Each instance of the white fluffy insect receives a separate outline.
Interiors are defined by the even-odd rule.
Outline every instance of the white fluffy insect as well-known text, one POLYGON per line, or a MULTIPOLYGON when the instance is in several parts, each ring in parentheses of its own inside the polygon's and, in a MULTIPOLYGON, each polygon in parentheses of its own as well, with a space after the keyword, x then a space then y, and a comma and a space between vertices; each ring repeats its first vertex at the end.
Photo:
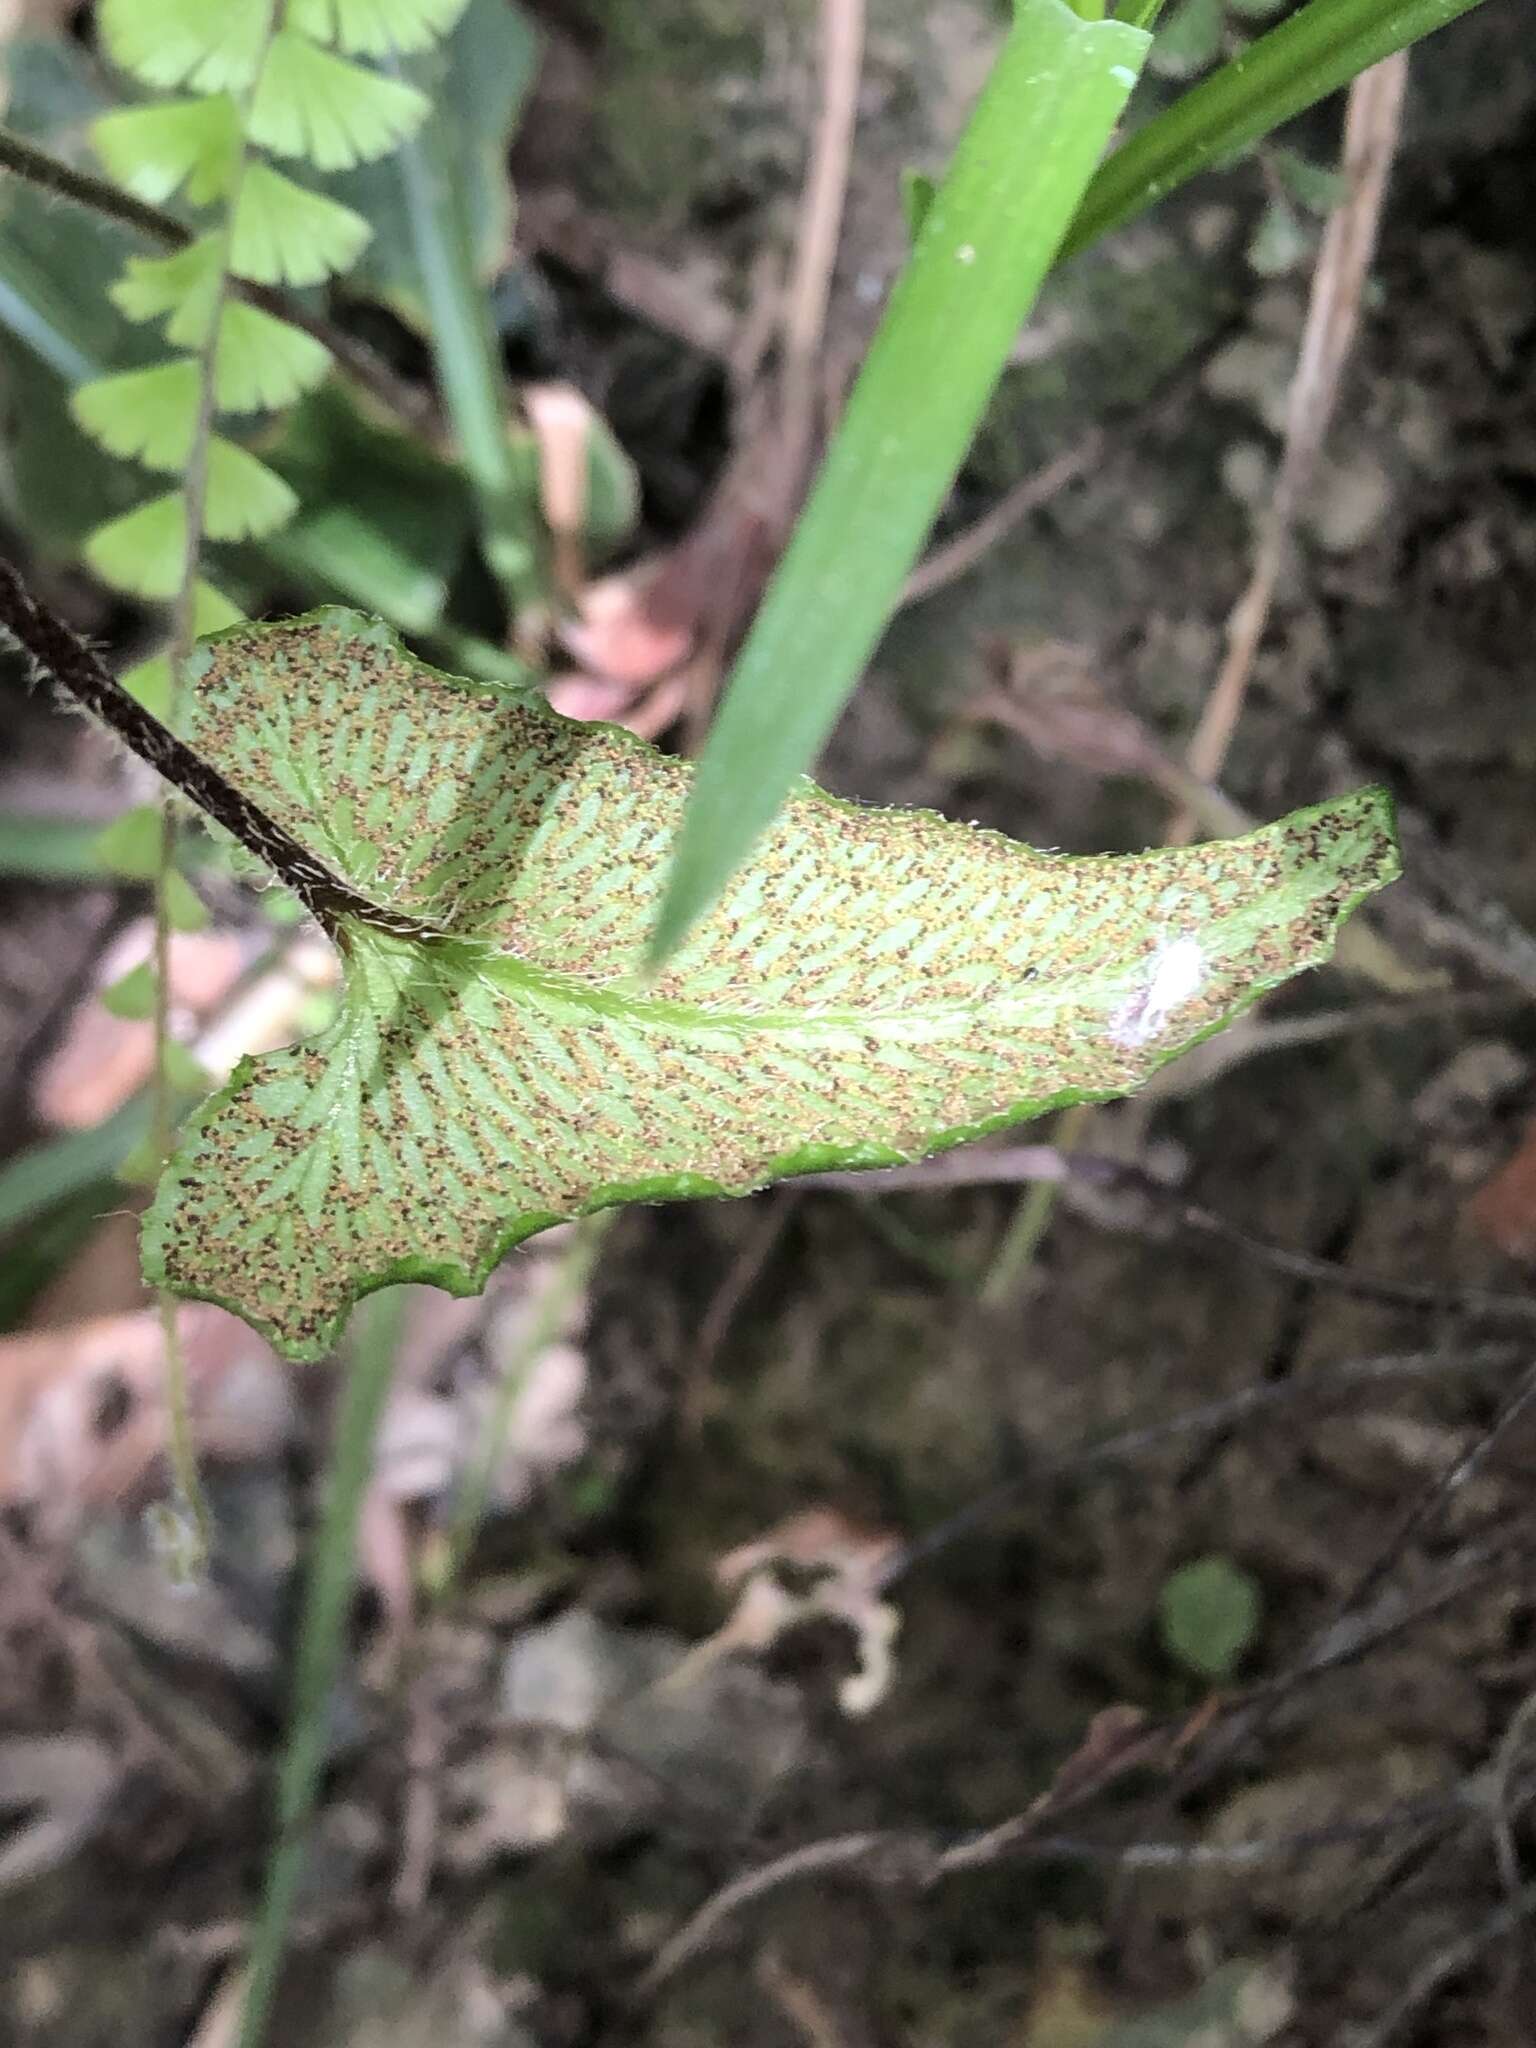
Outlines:
POLYGON ((1143 1047, 1159 1036, 1176 1010, 1198 992, 1204 979, 1205 958, 1200 941, 1186 933, 1159 947, 1151 958, 1147 982, 1119 1007, 1109 1021, 1108 1031, 1111 1041, 1126 1049, 1143 1047))

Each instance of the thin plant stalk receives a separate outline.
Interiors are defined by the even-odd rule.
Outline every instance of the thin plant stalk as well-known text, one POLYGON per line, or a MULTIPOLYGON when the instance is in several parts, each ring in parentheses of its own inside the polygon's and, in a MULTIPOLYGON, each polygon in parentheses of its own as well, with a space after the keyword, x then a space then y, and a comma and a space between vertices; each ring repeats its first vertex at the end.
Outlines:
POLYGON ((392 1381, 406 1296, 398 1287, 373 1296, 358 1313, 346 1368, 323 1514, 308 1568, 300 1627, 291 1718, 277 1786, 277 1836, 266 1866, 262 1903, 249 1949, 247 1990, 237 2048, 261 2048, 278 1985, 285 1948, 300 1885, 327 1751, 331 1703, 348 1636, 348 1619, 356 1583, 357 1532, 362 1502, 372 1471, 379 1424, 392 1381))
MULTIPOLYGON (((252 83, 240 99, 239 141, 225 195, 222 232, 223 246, 207 328, 198 355, 198 402, 184 482, 185 543, 179 583, 172 605, 171 637, 167 653, 170 690, 166 721, 173 731, 178 729, 187 668, 196 640, 196 602, 214 420, 217 357, 230 284, 230 255, 235 215, 248 158, 247 115, 267 50, 279 26, 282 0, 270 0, 252 83)), ((164 1165, 174 1150, 178 1105, 171 1064, 171 883, 175 876, 178 824, 173 791, 161 799, 159 854, 155 883, 153 948, 155 1065, 152 1089, 152 1137, 156 1158, 164 1165)), ((174 1511, 190 1540, 186 1561, 193 1571, 204 1570, 213 1542, 212 1519, 199 1471, 191 1420, 185 1358, 175 1299, 163 1288, 156 1295, 164 1351, 169 1450, 174 1486, 174 1511)))
POLYGON ((481 539, 487 561, 521 623, 521 638, 546 601, 546 580, 538 556, 527 493, 515 462, 508 430, 507 394, 489 302, 476 271, 463 199, 445 148, 444 109, 435 109, 420 133, 402 145, 397 157, 415 259, 430 324, 430 343, 438 383, 480 511, 481 539))
POLYGON ((586 1288, 615 1212, 606 1212, 579 1220, 556 1270, 546 1286, 522 1340, 502 1371, 491 1413, 483 1430, 479 1456, 471 1463, 455 1500, 447 1534, 446 1555, 432 1594, 434 1606, 444 1606, 458 1586, 466 1562, 486 1515, 497 1469, 507 1445, 515 1405, 539 1359, 559 1335, 561 1327, 586 1288))

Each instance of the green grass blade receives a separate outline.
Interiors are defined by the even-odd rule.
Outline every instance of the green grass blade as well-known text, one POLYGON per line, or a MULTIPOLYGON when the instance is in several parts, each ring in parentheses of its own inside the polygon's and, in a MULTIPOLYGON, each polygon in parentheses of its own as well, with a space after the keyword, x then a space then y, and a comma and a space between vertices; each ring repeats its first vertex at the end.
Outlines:
POLYGON ((251 1945, 239 2048, 258 2048, 266 2033, 303 1868, 327 1752, 331 1700, 348 1640, 348 1618, 356 1582, 357 1525, 372 1465, 379 1422, 391 1383, 405 1297, 396 1289, 370 1302, 360 1318, 346 1371, 324 1511, 306 1581, 290 1728, 278 1779, 276 1839, 266 1869, 262 1904, 251 1945))
POLYGON ((1373 65, 1470 11, 1481 0, 1314 0, 1246 48, 1241 55, 1183 95, 1112 154, 1090 184, 1061 251, 1067 257, 1140 214, 1204 168, 1237 154, 1373 65))
POLYGON ((419 135, 405 144, 396 156, 422 294, 430 322, 432 351, 439 384, 479 506, 485 557, 515 611, 541 596, 539 541, 533 505, 515 460, 508 430, 508 398, 490 306, 476 269, 471 225, 446 126, 451 114, 445 108, 437 110, 419 135))
POLYGON ((960 462, 1105 143, 1144 62, 1148 37, 1123 23, 1082 21, 1062 0, 1025 0, 926 218, 818 481, 738 661, 699 772, 653 943, 654 958, 663 959, 712 902, 815 756, 865 665, 960 462))

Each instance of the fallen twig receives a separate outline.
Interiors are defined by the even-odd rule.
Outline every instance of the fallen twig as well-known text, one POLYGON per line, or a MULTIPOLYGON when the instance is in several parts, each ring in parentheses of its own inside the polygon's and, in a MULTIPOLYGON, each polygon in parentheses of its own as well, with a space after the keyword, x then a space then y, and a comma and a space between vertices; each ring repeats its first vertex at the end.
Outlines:
POLYGON ((872 1196, 953 1187, 1012 1185, 1034 1181, 1079 1182, 1086 1187, 1137 1197, 1144 1213, 1125 1212, 1117 1223, 1134 1234, 1158 1238, 1173 1230, 1223 1243, 1271 1270, 1291 1278, 1325 1286, 1380 1305, 1423 1312, 1526 1323, 1536 1321, 1536 1297, 1483 1290, 1442 1288, 1358 1271, 1336 1261, 1276 1244, 1185 1198, 1137 1164, 1096 1154, 1062 1152, 1051 1146, 1027 1145, 952 1152, 910 1165, 861 1171, 809 1174, 796 1179, 794 1186, 872 1196))
MULTIPOLYGON (((1244 703, 1255 659, 1266 627, 1297 508, 1313 474, 1337 400, 1342 373, 1357 331, 1361 301, 1376 240, 1389 172, 1396 149, 1407 75, 1407 55, 1399 53, 1356 78, 1349 93, 1344 142, 1345 199, 1330 215, 1317 261, 1299 359, 1288 395, 1284 453, 1260 534, 1250 581, 1228 620, 1228 649, 1188 749, 1188 769, 1203 784, 1219 779, 1244 703)), ((1172 844, 1188 838, 1196 826, 1193 814, 1184 806, 1172 822, 1167 837, 1172 844)))
POLYGON ((1265 1380, 1189 1409, 1063 1451, 1045 1454, 1024 1472, 997 1485, 892 1555, 881 1567, 874 1582, 881 1591, 994 1516, 1050 1482, 1086 1473, 1187 1438, 1206 1438, 1258 1416, 1315 1403, 1319 1408, 1363 1390, 1448 1375, 1509 1369, 1527 1354, 1508 1342, 1463 1348, 1447 1347, 1361 1359, 1277 1381, 1265 1380))

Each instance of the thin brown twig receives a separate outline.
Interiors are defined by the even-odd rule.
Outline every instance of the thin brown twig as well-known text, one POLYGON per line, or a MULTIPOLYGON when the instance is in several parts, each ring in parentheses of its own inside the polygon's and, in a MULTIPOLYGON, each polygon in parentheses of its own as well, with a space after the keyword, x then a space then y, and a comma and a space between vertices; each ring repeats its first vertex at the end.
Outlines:
POLYGON ((1489 1795, 1496 1859, 1506 1891, 1513 1900, 1520 1890, 1519 1860, 1513 1834, 1511 1784, 1515 1763, 1536 1719, 1536 1689, 1527 1694, 1510 1718, 1499 1741, 1492 1767, 1489 1795))
POLYGON ((346 915, 405 936, 429 936, 421 922, 370 902, 326 866, 217 769, 139 703, 70 626, 31 592, 14 566, 0 558, 0 631, 20 647, 37 673, 60 688, 103 723, 137 757, 228 832, 287 885, 327 929, 334 930, 337 919, 346 915))
POLYGON ((174 1778, 199 1793, 205 1788, 190 1764, 151 1721, 127 1687, 117 1677, 100 1650, 90 1623, 65 1611, 38 1557, 13 1534, 4 1516, 0 1514, 0 1557, 8 1589, 22 1596, 34 1621, 53 1639, 84 1693, 95 1693, 114 1722, 131 1758, 151 1759, 168 1769, 174 1778))
POLYGON ((1232 1718, 1219 1738, 1205 1746, 1192 1767, 1182 1775, 1169 1797, 1180 1798, 1204 1783, 1245 1744, 1264 1734, 1280 1704, 1297 1686, 1336 1664, 1341 1650, 1349 1659, 1359 1654, 1363 1618, 1401 1562, 1410 1542, 1430 1525, 1451 1495, 1467 1485, 1518 1421, 1536 1404, 1536 1368, 1534 1364, 1523 1374, 1487 1428, 1423 1490, 1391 1538, 1337 1602, 1328 1620, 1318 1627, 1294 1664, 1251 1694, 1246 1709, 1232 1718))
MULTIPOLYGON (((1377 237, 1388 178, 1396 150, 1407 75, 1407 53, 1399 53, 1356 78, 1349 93, 1344 140, 1345 198, 1329 217, 1315 270, 1298 364, 1288 393, 1284 453, 1261 531, 1250 580, 1228 621, 1226 654, 1186 755, 1190 771, 1202 783, 1217 782, 1241 715, 1259 646, 1266 628, 1297 507, 1313 475, 1338 396, 1342 374, 1356 334, 1364 288, 1377 237)), ((1185 841, 1196 827, 1193 815, 1182 807, 1166 834, 1170 843, 1185 841)))
POLYGON ((1488 1947, 1519 1927, 1536 1912, 1536 1882, 1527 1886, 1463 1937, 1443 1948, 1419 1969, 1402 1993, 1369 2029, 1355 2034, 1355 2048, 1388 2048, 1388 2044, 1441 1987, 1468 1968, 1488 1947))
POLYGON ((959 532, 930 550, 909 574, 898 601, 901 608, 918 603, 967 574, 1026 519, 1095 466, 1108 445, 1104 429, 1094 428, 1073 446, 1011 487, 993 507, 959 532))
POLYGON ((863 57, 865 0, 820 0, 820 104, 803 183, 793 259, 782 316, 784 360, 779 409, 777 459, 783 463, 785 495, 797 495, 817 432, 822 346, 847 193, 863 57))
POLYGON ((1253 1261, 1287 1277, 1329 1287, 1379 1305, 1423 1312, 1528 1323, 1536 1320, 1536 1297, 1476 1289, 1448 1289, 1361 1272, 1332 1260, 1274 1243, 1187 1199, 1133 1162, 1087 1153, 1066 1154, 1051 1146, 1026 1145, 941 1154, 932 1160, 892 1168, 810 1174, 796 1178, 794 1186, 880 1197, 888 1193, 968 1186, 1013 1185, 1029 1181, 1079 1181, 1086 1187, 1134 1196, 1146 1208, 1143 1217, 1127 1211, 1116 1224, 1135 1235, 1161 1237, 1170 1229, 1224 1244, 1253 1261))
POLYGON ((1001 1823, 941 1846, 919 1830, 882 1830, 832 1837, 800 1846, 722 1885, 659 1951, 635 1987, 634 2001, 648 2005, 681 1969, 709 1948, 726 1924, 748 1906, 806 1879, 847 1872, 875 1885, 927 1892, 945 1880, 1008 1861, 1093 1863, 1127 1869, 1243 1869, 1376 1839, 1408 1827, 1437 1826, 1463 1816, 1477 1798, 1470 1780, 1440 1797, 1403 1802, 1378 1813, 1311 1829, 1226 1843, 1168 1840, 1126 1843, 1043 1831, 1058 1813, 1081 1805, 1097 1786, 1054 1803, 1048 1795, 1036 1806, 1001 1823))
POLYGON ((1507 1342, 1457 1349, 1449 1347, 1360 1359, 1276 1381, 1265 1380, 1191 1408, 1060 1452, 1046 1453, 1023 1473, 1002 1482, 894 1553, 877 1574, 875 1585, 881 1591, 1023 1497, 1052 1482, 1081 1475, 1191 1437, 1208 1437, 1259 1416, 1313 1402, 1321 1406, 1361 1391, 1437 1377, 1506 1369, 1526 1354, 1507 1342))
POLYGON ((706 1391, 716 1354, 744 1300, 756 1283, 786 1228, 794 1202, 780 1198, 769 1201, 752 1234, 738 1251, 700 1319, 697 1338, 686 1369, 680 1409, 684 1428, 696 1435, 703 1423, 706 1391))

